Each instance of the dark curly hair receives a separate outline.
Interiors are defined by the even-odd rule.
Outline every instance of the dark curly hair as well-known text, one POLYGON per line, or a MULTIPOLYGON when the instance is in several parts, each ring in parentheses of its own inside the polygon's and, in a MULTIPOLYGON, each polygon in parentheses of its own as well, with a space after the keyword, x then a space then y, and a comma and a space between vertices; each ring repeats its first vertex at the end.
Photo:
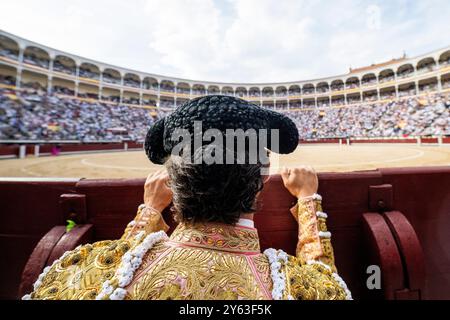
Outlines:
POLYGON ((261 164, 194 164, 183 161, 181 157, 172 156, 166 164, 170 179, 169 183, 173 193, 173 203, 175 211, 175 220, 183 222, 219 222, 229 224, 236 224, 241 214, 255 212, 256 206, 256 197, 263 187, 263 179, 261 175, 261 164))

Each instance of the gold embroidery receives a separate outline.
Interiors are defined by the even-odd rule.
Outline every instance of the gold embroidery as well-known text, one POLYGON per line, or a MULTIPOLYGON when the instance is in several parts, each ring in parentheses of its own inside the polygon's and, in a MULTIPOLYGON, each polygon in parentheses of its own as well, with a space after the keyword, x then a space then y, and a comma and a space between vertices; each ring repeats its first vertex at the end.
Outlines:
POLYGON ((299 300, 344 300, 346 296, 344 289, 340 287, 339 283, 332 278, 330 270, 329 270, 322 266, 317 264, 311 265, 299 265, 295 258, 291 258, 287 266, 287 279, 290 289, 290 293, 294 299, 299 300))
POLYGON ((193 245, 201 247, 227 251, 249 253, 260 253, 259 240, 256 229, 249 229, 222 224, 204 223, 197 224, 180 224, 170 237, 171 241, 193 245))
POLYGON ((132 238, 142 231, 148 234, 162 230, 166 232, 170 228, 165 222, 160 212, 159 212, 154 209, 142 205, 139 206, 137 214, 134 219, 132 224, 127 226, 121 239, 128 239, 132 238))
POLYGON ((316 212, 322 211, 321 201, 309 199, 307 200, 299 200, 297 206, 297 220, 299 223, 299 240, 297 246, 297 256, 303 265, 310 260, 317 260, 326 263, 331 267, 333 271, 336 271, 334 260, 334 255, 330 239, 328 238, 321 238, 318 232, 327 232, 326 218, 316 216, 316 212))
POLYGON ((86 245, 74 250, 61 261, 52 267, 37 290, 32 293, 32 297, 36 299, 94 299, 99 291, 101 286, 104 281, 112 278, 116 269, 120 262, 123 254, 132 246, 128 241, 121 240, 115 241, 104 241, 86 245))
MULTIPOLYGON (((213 224, 181 225, 177 228, 169 241, 159 242, 147 252, 127 289, 126 299, 266 299, 271 297, 272 281, 267 257, 259 252, 259 242, 256 230, 213 224)), ((103 241, 81 247, 71 252, 61 261, 54 265, 44 278, 41 285, 31 296, 36 299, 94 299, 100 291, 104 281, 109 280, 116 284, 115 273, 120 264, 123 254, 138 245, 138 241, 118 240, 114 241, 103 241)), ((286 274, 286 290, 284 298, 289 294, 298 299, 345 299, 345 292, 333 278, 330 271, 319 265, 301 265, 297 258, 290 257, 288 263, 281 268, 286 274)), ((322 239, 321 243, 324 251, 321 261, 331 264, 332 250, 330 239, 322 239)))
POLYGON ((232 298, 247 299, 265 299, 264 291, 259 285, 247 261, 245 256, 198 248, 183 248, 175 247, 169 249, 169 253, 145 272, 143 276, 128 289, 132 299, 181 299, 185 300, 212 299, 228 299, 232 298))

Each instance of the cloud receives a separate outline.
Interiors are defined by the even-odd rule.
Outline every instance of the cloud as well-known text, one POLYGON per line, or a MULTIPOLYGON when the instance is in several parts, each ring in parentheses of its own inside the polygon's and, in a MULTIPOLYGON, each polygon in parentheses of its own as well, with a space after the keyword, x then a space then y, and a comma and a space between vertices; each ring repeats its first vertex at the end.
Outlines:
POLYGON ((401 56, 405 50, 410 55, 420 54, 448 45, 450 7, 447 0, 412 1, 408 0, 376 0, 372 1, 352 0, 331 1, 327 0, 308 1, 304 0, 133 0, 60 1, 51 0, 18 0, 4 2, 0 11, 0 28, 24 37, 59 49, 105 62, 143 71, 185 78, 229 82, 275 82, 301 80, 330 76, 347 72, 349 67, 359 67, 401 56))
POLYGON ((178 73, 186 77, 196 77, 205 75, 214 68, 215 63, 218 63, 216 53, 220 51, 220 39, 219 35, 220 27, 220 13, 218 9, 211 0, 187 0, 178 2, 162 0, 148 0, 144 9, 151 22, 147 43, 149 48, 158 54, 162 58, 158 62, 162 64, 176 69, 178 73))

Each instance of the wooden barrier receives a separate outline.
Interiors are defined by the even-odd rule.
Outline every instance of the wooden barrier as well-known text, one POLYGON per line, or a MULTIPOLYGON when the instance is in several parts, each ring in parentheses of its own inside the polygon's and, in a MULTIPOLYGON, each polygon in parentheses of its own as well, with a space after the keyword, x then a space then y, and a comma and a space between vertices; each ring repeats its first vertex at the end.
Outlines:
POLYGON ((61 238, 66 232, 66 228, 63 226, 56 226, 51 229, 47 234, 43 236, 34 249, 27 262, 22 273, 22 278, 19 290, 20 294, 31 291, 34 283, 39 275, 46 266, 49 265, 48 261, 53 249, 57 244, 61 238))
POLYGON ((0 156, 5 157, 7 156, 12 157, 18 157, 19 151, 19 146, 17 145, 0 145, 0 156))
MULTIPOLYGON (((44 143, 26 143, 26 155, 35 155, 35 147, 39 145, 39 155, 49 155, 54 147, 59 147, 61 154, 68 153, 80 153, 96 151, 105 151, 137 149, 142 149, 144 144, 132 141, 131 142, 117 143, 44 143)), ((342 138, 328 138, 330 139, 307 140, 299 140, 300 145, 317 144, 347 144, 347 142, 350 144, 417 144, 418 142, 417 138, 385 139, 358 139, 352 138, 348 139, 342 138)), ((18 157, 20 144, 4 144, 0 144, 0 157, 18 157)), ((450 137, 432 138, 424 137, 420 139, 421 143, 430 144, 450 144, 450 137)))
MULTIPOLYGON (((384 169, 349 173, 323 173, 319 175, 324 211, 329 214, 328 225, 331 232, 338 270, 347 283, 356 299, 450 299, 450 252, 448 248, 450 221, 450 167, 434 167, 428 168, 384 169), (373 264, 380 265, 383 285, 381 290, 369 290, 366 285, 368 276, 367 267, 373 264)), ((64 251, 82 243, 120 237, 126 224, 134 217, 138 206, 142 201, 144 179, 126 180, 80 180, 71 185, 66 183, 35 183, 28 185, 0 182, 1 232, 2 236, 0 246, 8 264, 2 264, 0 276, 2 298, 13 299, 19 297, 20 271, 25 267, 20 294, 28 291, 35 275, 42 271, 44 260, 47 265, 64 251), (38 254, 32 254, 35 245, 55 226, 61 225, 68 216, 80 223, 79 231, 41 242, 36 248, 41 258, 33 262, 38 254), (19 235, 27 238, 26 245, 19 235), (41 246, 48 247, 44 252, 41 246)), ((273 176, 266 184, 258 202, 258 211, 255 217, 262 249, 269 247, 281 248, 291 254, 295 253, 298 226, 288 210, 296 200, 284 189, 280 176, 273 176)), ((164 214, 173 231, 174 223, 171 219, 170 212, 166 210, 164 214)))
POLYGON ((421 140, 422 143, 431 144, 437 144, 439 142, 438 139, 439 138, 428 138, 422 137, 421 140))
POLYGON ((352 144, 372 144, 370 143, 377 144, 384 144, 382 143, 389 144, 415 144, 417 143, 417 139, 351 139, 350 142, 352 144))
POLYGON ((422 247, 414 229, 405 216, 401 212, 396 211, 384 213, 384 217, 395 239, 402 259, 402 263, 404 267, 404 281, 403 288, 395 292, 395 299, 421 299, 422 292, 424 288, 425 272, 424 257, 422 247))
POLYGON ((381 285, 384 291, 378 290, 369 291, 368 294, 372 299, 380 299, 385 298, 391 300, 395 299, 397 290, 404 288, 404 277, 403 264, 401 258, 401 254, 398 249, 396 242, 388 225, 381 214, 375 213, 367 213, 363 215, 364 241, 367 249, 365 257, 366 266, 377 266, 382 270, 381 285))
POLYGON ((76 192, 76 184, 78 180, 60 179, 58 180, 25 178, 27 179, 0 179, 0 251, 3 256, 0 265, 0 299, 12 299, 17 297, 21 274, 24 267, 33 249, 46 233, 54 227, 64 224, 59 201, 61 194, 76 192))
POLYGON ((21 145, 25 145, 26 155, 35 155, 35 150, 36 146, 39 146, 39 155, 50 155, 53 148, 58 147, 61 154, 70 153, 80 153, 98 151, 112 151, 116 150, 119 151, 127 149, 142 149, 142 143, 133 142, 115 143, 63 143, 40 143, 0 144, 0 157, 19 157, 19 149, 21 145), (125 148, 125 144, 127 144, 127 148, 125 148))
POLYGON ((402 213, 414 229, 423 250, 425 265, 425 278, 423 299, 450 299, 450 251, 449 247, 450 239, 450 166, 445 167, 380 169, 382 175, 383 183, 392 184, 392 195, 395 202, 395 210, 402 213))
POLYGON ((309 140, 300 140, 299 143, 302 144, 339 144, 340 139, 336 138, 332 138, 334 139, 327 139, 309 140))

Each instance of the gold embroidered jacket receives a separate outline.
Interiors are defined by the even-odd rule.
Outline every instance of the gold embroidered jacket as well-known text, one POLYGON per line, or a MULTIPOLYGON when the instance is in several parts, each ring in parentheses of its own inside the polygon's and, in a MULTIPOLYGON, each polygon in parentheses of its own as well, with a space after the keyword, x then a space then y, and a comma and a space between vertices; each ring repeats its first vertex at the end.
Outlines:
POLYGON ((168 239, 165 233, 167 226, 158 213, 145 211, 141 206, 137 216, 127 227, 121 239, 112 241, 103 241, 81 246, 65 254, 51 266, 46 268, 37 281, 31 294, 23 298, 28 299, 237 299, 299 299, 303 300, 322 299, 351 299, 351 295, 342 279, 336 273, 330 236, 325 223, 326 215, 322 211, 319 196, 301 201, 291 211, 299 224, 299 238, 296 257, 288 256, 282 252, 271 249, 261 254, 257 230, 253 228, 212 223, 180 224, 168 239))

